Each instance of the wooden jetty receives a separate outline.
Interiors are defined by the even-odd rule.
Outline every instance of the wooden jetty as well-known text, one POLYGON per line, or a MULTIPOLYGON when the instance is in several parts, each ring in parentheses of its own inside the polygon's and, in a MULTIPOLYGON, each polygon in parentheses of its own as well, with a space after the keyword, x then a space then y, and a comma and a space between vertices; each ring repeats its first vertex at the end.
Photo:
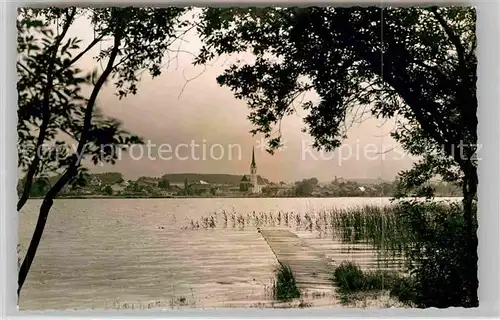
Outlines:
POLYGON ((328 262, 325 256, 307 245, 295 234, 287 230, 279 229, 270 229, 268 230, 260 230, 261 234, 266 241, 276 257, 279 263, 285 265, 289 266, 294 274, 299 289, 309 291, 315 291, 332 290, 333 284, 331 279, 333 275, 333 268, 328 262))

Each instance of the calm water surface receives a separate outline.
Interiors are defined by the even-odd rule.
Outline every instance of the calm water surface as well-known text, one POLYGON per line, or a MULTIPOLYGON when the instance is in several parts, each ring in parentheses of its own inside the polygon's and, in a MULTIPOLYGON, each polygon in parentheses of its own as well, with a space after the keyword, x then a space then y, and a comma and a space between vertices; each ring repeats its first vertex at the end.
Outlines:
MULTIPOLYGON (((191 229, 191 220, 196 221, 215 212, 220 216, 222 211, 233 212, 244 215, 262 212, 293 212, 301 214, 319 212, 333 207, 342 208, 369 204, 385 205, 390 203, 389 198, 284 198, 233 199, 214 198, 212 199, 68 199, 56 201, 51 213, 35 260, 21 295, 20 309, 120 308, 187 307, 251 307, 269 303, 270 284, 277 261, 262 236, 250 225, 243 228, 222 227, 191 229)), ((357 259, 371 264, 374 260, 374 255, 365 252, 347 252, 329 237, 322 237, 314 232, 291 228, 313 248, 323 253, 334 265, 344 259, 357 259)), ((20 253, 24 253, 35 226, 40 201, 32 200, 27 203, 20 216, 20 253)), ((321 304, 337 305, 336 299, 332 294, 323 299, 321 304)))

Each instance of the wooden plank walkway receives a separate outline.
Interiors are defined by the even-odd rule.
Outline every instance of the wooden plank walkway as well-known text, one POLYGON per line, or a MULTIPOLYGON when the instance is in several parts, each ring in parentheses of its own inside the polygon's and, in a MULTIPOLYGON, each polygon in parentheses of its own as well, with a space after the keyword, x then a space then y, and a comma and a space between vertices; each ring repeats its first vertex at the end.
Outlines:
POLYGON ((333 286, 331 279, 333 272, 333 268, 328 262, 326 257, 305 244, 297 235, 287 230, 273 229, 268 230, 260 230, 261 234, 266 241, 276 257, 279 263, 289 266, 294 274, 299 289, 309 291, 328 290, 332 290, 333 286))

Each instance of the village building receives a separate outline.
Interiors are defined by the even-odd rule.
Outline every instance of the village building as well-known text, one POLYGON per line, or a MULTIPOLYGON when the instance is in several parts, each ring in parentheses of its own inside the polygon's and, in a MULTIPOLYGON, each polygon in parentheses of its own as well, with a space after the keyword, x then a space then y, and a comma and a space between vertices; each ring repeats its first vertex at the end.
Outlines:
POLYGON ((248 192, 254 194, 258 194, 262 193, 262 189, 269 183, 257 174, 257 167, 256 165, 254 149, 252 149, 252 159, 250 167, 250 174, 244 175, 240 182, 240 191, 248 192))
POLYGON ((194 183, 189 184, 189 190, 195 194, 199 194, 199 195, 203 194, 207 194, 211 193, 212 188, 211 184, 202 180, 199 181, 194 183))

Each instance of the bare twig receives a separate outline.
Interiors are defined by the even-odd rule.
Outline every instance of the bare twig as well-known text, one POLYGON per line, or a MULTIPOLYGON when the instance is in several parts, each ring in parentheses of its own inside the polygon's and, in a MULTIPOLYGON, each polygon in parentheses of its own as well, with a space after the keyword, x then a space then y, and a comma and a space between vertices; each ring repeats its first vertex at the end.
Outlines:
POLYGON ((177 99, 180 99, 188 83, 198 78, 204 74, 207 68, 205 65, 203 68, 203 71, 199 73, 199 74, 192 78, 188 79, 185 76, 183 71, 183 76, 186 82, 183 85, 177 99))
POLYGON ((380 155, 388 153, 392 151, 401 146, 399 143, 398 145, 397 145, 393 147, 389 148, 386 150, 379 152, 375 153, 378 155, 380 155))

